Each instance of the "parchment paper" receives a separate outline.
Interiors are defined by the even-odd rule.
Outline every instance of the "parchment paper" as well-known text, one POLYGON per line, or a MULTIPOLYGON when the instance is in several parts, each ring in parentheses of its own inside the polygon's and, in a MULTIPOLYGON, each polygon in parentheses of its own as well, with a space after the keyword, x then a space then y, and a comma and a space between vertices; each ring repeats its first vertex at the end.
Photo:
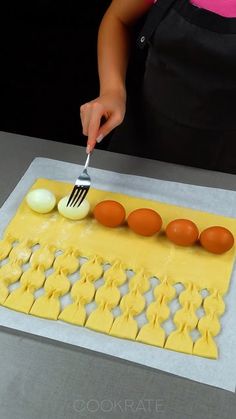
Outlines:
MULTIPOLYGON (((98 333, 82 327, 75 326, 58 321, 54 321, 38 318, 13 311, 0 306, 0 325, 10 328, 45 337, 92 350, 181 376, 190 379, 234 392, 236 381, 236 270, 234 266, 229 294, 225 297, 226 311, 221 320, 222 330, 216 339, 219 347, 220 356, 218 360, 212 360, 190 355, 183 354, 159 348, 98 333)), ((94 188, 114 191, 170 203, 228 216, 235 217, 236 199, 236 192, 219 189, 208 188, 123 174, 116 173, 90 168, 94 188)), ((0 210, 0 237, 16 211, 18 206, 28 190, 37 178, 42 177, 70 182, 74 182, 83 166, 42 158, 37 158, 33 162, 15 189, 0 210)))

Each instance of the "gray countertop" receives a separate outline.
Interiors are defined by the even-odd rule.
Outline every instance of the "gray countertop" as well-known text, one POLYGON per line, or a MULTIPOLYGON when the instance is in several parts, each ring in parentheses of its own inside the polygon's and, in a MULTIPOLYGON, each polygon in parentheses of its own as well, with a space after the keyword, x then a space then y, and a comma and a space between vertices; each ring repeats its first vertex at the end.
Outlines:
MULTIPOLYGON (((148 418, 173 419, 234 419, 236 415, 236 398, 235 394, 197 383, 145 367, 59 343, 1 328, 0 335, 0 417, 6 419, 74 419, 79 418, 104 419, 111 418, 144 419, 148 418)), ((83 163, 85 156, 84 148, 72 145, 16 135, 2 132, 0 136, 0 207, 35 157, 46 157, 76 163, 83 163)), ((226 174, 201 170, 97 150, 93 157, 93 166, 118 172, 127 173, 199 185, 236 190, 235 176, 226 174)))

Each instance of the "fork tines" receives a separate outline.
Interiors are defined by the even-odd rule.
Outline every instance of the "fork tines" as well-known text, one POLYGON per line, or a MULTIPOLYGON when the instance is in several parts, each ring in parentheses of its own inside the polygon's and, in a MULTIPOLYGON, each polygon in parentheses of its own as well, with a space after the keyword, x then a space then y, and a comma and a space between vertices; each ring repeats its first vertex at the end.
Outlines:
POLYGON ((78 185, 80 186, 75 185, 72 191, 68 201, 67 204, 67 206, 73 206, 73 207, 77 206, 79 207, 86 196, 88 192, 89 188, 89 186, 85 185, 78 185))
POLYGON ((73 207, 77 206, 79 207, 85 198, 88 192, 91 185, 91 179, 87 171, 87 168, 89 164, 90 157, 90 153, 89 153, 86 160, 83 171, 77 179, 74 186, 67 203, 67 206, 73 206, 73 207))

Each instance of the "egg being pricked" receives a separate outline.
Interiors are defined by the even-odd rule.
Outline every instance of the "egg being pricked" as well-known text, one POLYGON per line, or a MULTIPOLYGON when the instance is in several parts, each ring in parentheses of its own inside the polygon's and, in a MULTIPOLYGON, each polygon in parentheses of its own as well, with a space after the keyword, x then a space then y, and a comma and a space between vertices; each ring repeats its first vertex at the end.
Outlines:
POLYGON ((29 207, 34 211, 38 213, 43 213, 41 214, 49 213, 55 207, 56 203, 56 198, 54 194, 49 190, 45 189, 36 189, 29 192, 26 197, 26 201, 29 207))
POLYGON ((90 210, 90 206, 89 202, 85 199, 83 201, 79 206, 80 207, 67 206, 68 201, 70 196, 66 196, 59 201, 58 206, 58 210, 60 214, 66 218, 73 220, 80 220, 85 218, 88 214, 90 210))

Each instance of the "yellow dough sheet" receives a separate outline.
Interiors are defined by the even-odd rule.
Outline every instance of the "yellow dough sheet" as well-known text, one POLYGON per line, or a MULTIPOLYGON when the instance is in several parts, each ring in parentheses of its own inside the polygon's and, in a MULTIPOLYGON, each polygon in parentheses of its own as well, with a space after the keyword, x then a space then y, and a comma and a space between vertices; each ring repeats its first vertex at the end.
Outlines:
MULTIPOLYGON (((9 259, 0 269, 0 304, 15 310, 50 319, 58 319, 115 336, 134 340, 186 353, 213 358, 217 358, 218 352, 214 337, 220 332, 220 317, 225 309, 223 298, 229 287, 235 256, 235 247, 223 255, 210 254, 198 245, 191 247, 176 246, 165 237, 164 230, 152 237, 141 237, 132 232, 127 226, 111 229, 100 225, 91 215, 80 221, 71 221, 62 217, 55 208, 50 214, 38 214, 29 209, 24 199, 6 230, 3 239, 0 243, 0 260, 9 259), (163 323, 171 317, 169 305, 171 301, 178 297, 181 308, 175 313, 173 319, 176 329, 167 336, 163 323), (153 292, 153 301, 148 305, 144 294, 151 288, 150 280, 153 276, 160 280, 153 292), (59 299, 70 291, 72 303, 62 309, 59 299), (80 272, 80 277, 72 286, 68 276, 76 271, 80 272), (86 311, 86 304, 96 301, 96 307, 88 317, 86 311), (145 311, 146 324, 139 328, 137 317, 145 311), (122 297, 119 286, 128 283, 128 292, 122 297), (177 296, 175 286, 178 282, 184 285, 184 290, 177 296), (19 287, 9 293, 8 285, 19 281, 19 287), (43 286, 44 294, 36 299, 34 292, 43 286), (199 319, 196 312, 202 306, 204 310, 204 316, 199 319), (193 330, 198 330, 200 337, 195 341, 191 334, 193 330), (95 283, 100 277, 105 281, 96 290, 95 283), (114 307, 119 307, 121 312, 118 317, 113 314, 114 307), (126 270, 132 270, 135 274, 129 279, 126 270), (209 294, 206 298, 202 298, 202 290, 207 290, 209 294), (46 271, 53 266, 53 273, 46 277, 46 271), (80 266, 80 257, 84 257, 88 260, 80 266), (29 266, 26 270, 22 267, 29 262, 29 266), (36 244, 40 245, 38 249, 33 249, 36 244), (110 264, 105 269, 104 264, 110 264)), ((137 208, 152 208, 162 215, 164 229, 168 222, 176 218, 187 218, 196 223, 200 231, 209 226, 221 225, 229 229, 236 237, 236 219, 230 218, 177 206, 105 191, 91 189, 88 196, 92 211, 97 202, 107 199, 114 199, 124 206, 127 214, 137 208)), ((31 189, 44 188, 53 191, 58 200, 71 192, 71 184, 44 179, 38 179, 31 189)))

